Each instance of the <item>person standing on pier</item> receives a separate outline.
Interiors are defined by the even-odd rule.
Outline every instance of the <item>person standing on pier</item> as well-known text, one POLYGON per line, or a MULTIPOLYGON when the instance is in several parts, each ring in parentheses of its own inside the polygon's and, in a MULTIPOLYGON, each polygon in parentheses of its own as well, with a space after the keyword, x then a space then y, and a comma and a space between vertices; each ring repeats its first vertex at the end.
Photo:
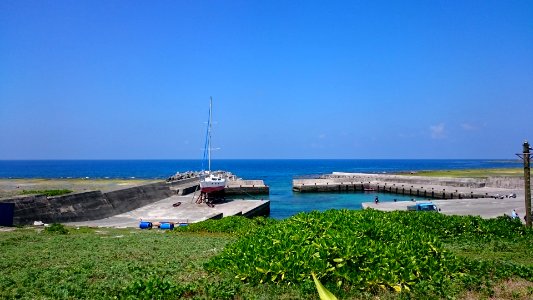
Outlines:
POLYGON ((378 196, 375 196, 374 202, 376 203, 374 204, 378 204, 379 202, 378 196))

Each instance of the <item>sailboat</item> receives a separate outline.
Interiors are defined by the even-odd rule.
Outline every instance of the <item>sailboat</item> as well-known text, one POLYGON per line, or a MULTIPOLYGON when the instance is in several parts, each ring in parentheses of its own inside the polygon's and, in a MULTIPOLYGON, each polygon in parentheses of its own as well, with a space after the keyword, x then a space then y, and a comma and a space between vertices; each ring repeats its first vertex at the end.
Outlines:
POLYGON ((211 149, 212 151, 211 142, 212 114, 212 97, 210 98, 209 117, 207 127, 206 139, 204 151, 204 159, 207 159, 208 163, 208 170, 204 172, 203 176, 201 176, 200 183, 200 188, 202 193, 210 193, 224 190, 226 183, 226 179, 220 174, 215 173, 211 171, 211 149))

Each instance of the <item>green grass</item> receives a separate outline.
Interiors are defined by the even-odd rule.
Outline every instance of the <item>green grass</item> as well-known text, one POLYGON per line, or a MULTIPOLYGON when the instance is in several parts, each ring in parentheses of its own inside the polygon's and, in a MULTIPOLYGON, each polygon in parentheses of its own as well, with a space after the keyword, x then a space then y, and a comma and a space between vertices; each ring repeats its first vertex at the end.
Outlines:
POLYGON ((79 230, 71 229, 68 235, 46 233, 30 228, 0 233, 0 270, 0 298, 20 297, 25 298, 66 299, 90 298, 94 299, 109 298, 120 294, 128 285, 136 280, 155 276, 175 282, 194 283, 200 280, 206 280, 208 274, 203 271, 202 264, 209 258, 220 251, 233 238, 227 235, 215 234, 190 234, 174 235, 159 231, 151 231, 106 229, 96 230, 84 228, 79 230))
MULTIPOLYGON (((129 299, 175 299, 180 298, 205 299, 317 299, 318 296, 312 280, 305 280, 291 284, 268 282, 260 284, 242 282, 236 278, 229 265, 221 271, 212 272, 205 268, 229 249, 243 241, 265 246, 256 250, 252 247, 249 254, 256 257, 250 261, 254 263, 276 256, 269 245, 281 242, 293 247, 293 252, 301 249, 309 235, 309 224, 318 223, 318 228, 336 224, 327 220, 338 218, 339 212, 332 211, 327 213, 304 214, 297 219, 277 221, 261 219, 251 220, 237 217, 208 222, 171 232, 158 230, 69 228, 66 235, 59 224, 49 230, 30 227, 0 232, 0 299, 107 299, 115 297, 129 299), (263 231, 273 234, 277 231, 294 237, 294 243, 264 238, 263 231), (304 241, 303 245, 296 244, 299 240, 304 241), (304 227, 298 228, 298 221, 304 227)), ((403 233, 414 246, 420 236, 424 244, 427 237, 438 236, 434 251, 448 251, 447 257, 455 261, 450 254, 469 262, 467 269, 478 273, 462 278, 462 285, 449 285, 444 289, 445 295, 461 298, 466 295, 474 299, 496 296, 501 299, 532 299, 533 285, 529 271, 533 264, 533 241, 531 231, 522 228, 518 223, 501 219, 487 221, 479 218, 403 212, 387 213, 373 211, 348 213, 344 216, 368 221, 371 226, 349 224, 318 231, 315 242, 325 249, 319 250, 321 256, 328 252, 346 255, 348 251, 332 247, 353 244, 343 242, 341 234, 330 229, 364 228, 359 234, 370 234, 376 242, 385 237, 384 246, 363 259, 378 261, 386 256, 387 247, 392 246, 391 251, 399 251, 405 244, 393 246, 403 240, 403 233), (424 233, 410 235, 412 230, 424 233)), ((420 283, 419 287, 429 289, 426 294, 414 294, 410 296, 380 289, 367 291, 344 284, 341 289, 322 275, 322 283, 341 299, 402 299, 435 296, 431 281, 420 283)), ((397 263, 389 258, 384 267, 397 263)))
POLYGON ((424 171, 418 171, 412 174, 406 174, 404 175, 417 176, 440 177, 468 178, 485 178, 493 176, 500 176, 519 177, 524 175, 523 168, 497 168, 493 169, 477 169, 455 170, 446 170, 424 171))
POLYGON ((518 237, 514 238, 492 238, 487 241, 480 241, 467 238, 461 239, 454 239, 446 242, 446 247, 456 254, 460 256, 472 259, 477 259, 504 262, 512 262, 518 264, 533 266, 533 241, 531 241, 529 237, 518 237))
POLYGON ((24 190, 19 194, 24 195, 37 194, 49 196, 56 196, 68 194, 73 192, 72 190, 64 189, 54 189, 52 190, 24 190))

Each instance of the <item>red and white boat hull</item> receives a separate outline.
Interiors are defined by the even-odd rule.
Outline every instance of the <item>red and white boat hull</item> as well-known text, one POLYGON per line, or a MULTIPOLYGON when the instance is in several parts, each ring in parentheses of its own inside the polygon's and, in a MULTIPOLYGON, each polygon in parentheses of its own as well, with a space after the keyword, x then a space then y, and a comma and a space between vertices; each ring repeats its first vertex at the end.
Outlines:
POLYGON ((223 186, 219 186, 217 187, 205 187, 201 188, 201 192, 206 193, 210 193, 224 190, 225 187, 223 186))
POLYGON ((205 177, 200 180, 200 184, 201 192, 205 193, 209 193, 224 190, 226 183, 226 179, 219 176, 211 175, 205 177))

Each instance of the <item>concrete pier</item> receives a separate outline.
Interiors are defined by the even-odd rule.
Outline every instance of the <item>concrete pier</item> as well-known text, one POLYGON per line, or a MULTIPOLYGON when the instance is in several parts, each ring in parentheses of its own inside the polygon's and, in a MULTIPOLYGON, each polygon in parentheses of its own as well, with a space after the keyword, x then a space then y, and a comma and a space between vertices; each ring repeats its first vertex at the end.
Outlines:
MULTIPOLYGON (((513 209, 516 209, 522 221, 524 214, 524 203, 523 198, 506 198, 502 199, 486 198, 481 198, 477 199, 463 199, 441 200, 431 200, 442 210, 439 212, 447 215, 469 215, 480 216, 483 218, 494 218, 505 214, 510 215, 513 209)), ((407 206, 413 205, 417 202, 409 201, 400 201, 396 202, 381 202, 377 204, 373 202, 362 203, 364 209, 369 208, 384 211, 407 210, 407 206)))
POLYGON ((230 216, 243 216, 247 217, 262 216, 267 216, 270 212, 270 201, 252 200, 235 200, 217 204, 212 207, 205 204, 199 204, 195 203, 193 195, 183 196, 175 195, 143 207, 107 218, 96 220, 66 223, 66 225, 73 226, 112 227, 119 228, 130 227, 137 228, 140 221, 159 222, 194 223, 210 219, 218 219, 230 216), (174 205, 180 203, 178 207, 174 205))
POLYGON ((507 184, 508 188, 503 188, 496 186, 491 186, 481 180, 466 178, 437 178, 414 176, 350 173, 333 173, 322 178, 298 179, 293 179, 293 191, 302 193, 317 192, 342 192, 373 191, 385 193, 390 193, 413 196, 415 198, 452 199, 498 198, 513 193, 521 193, 521 188, 518 183, 513 185, 507 184))
MULTIPOLYGON (((462 178, 430 177, 378 174, 350 173, 342 173, 336 172, 329 175, 325 175, 318 178, 297 179, 293 180, 293 192, 353 192, 369 190, 384 193, 390 193, 410 196, 417 200, 429 199, 439 207, 444 214, 457 215, 478 215, 485 218, 492 218, 510 213, 515 208, 521 217, 525 214, 523 184, 520 177, 507 178, 503 177, 493 178, 462 178), (516 195, 516 198, 508 196, 512 194, 516 195)), ((363 208, 371 208, 385 211, 400 210, 407 210, 407 206, 414 205, 416 201, 400 201, 396 202, 362 203, 363 208)))
POLYGON ((229 180, 226 185, 225 192, 226 195, 269 195, 269 187, 265 184, 263 180, 244 180, 238 179, 240 180, 229 180))
POLYGON ((397 183, 375 182, 362 183, 352 182, 328 182, 324 183, 310 182, 306 182, 293 186, 293 191, 304 193, 321 192, 353 192, 374 191, 378 192, 412 196, 420 198, 455 199, 495 197, 493 196, 502 192, 500 191, 477 190, 442 186, 434 186, 408 185, 397 183))
MULTIPOLYGON (((122 216, 138 209, 150 208, 152 204, 175 197, 192 195, 196 195, 199 190, 199 177, 189 176, 178 180, 162 181, 120 189, 116 189, 104 192, 99 190, 74 193, 61 196, 49 197, 42 195, 17 196, 8 198, 3 198, 2 201, 8 203, 14 203, 14 209, 13 224, 18 225, 32 224, 35 220, 47 223, 60 222, 80 222, 105 219, 114 216, 122 216)), ((179 212, 190 212, 192 216, 178 215, 173 215, 173 219, 182 219, 201 220, 200 214, 205 218, 212 218, 211 214, 216 211, 216 215, 228 215, 241 214, 247 216, 261 215, 268 214, 270 206, 268 200, 266 205, 252 205, 250 201, 242 204, 237 201, 226 202, 216 206, 220 209, 212 210, 185 209, 188 202, 176 200, 185 206, 179 212), (220 212, 221 208, 225 208, 225 212, 220 212)), ((228 180, 228 188, 224 195, 240 195, 251 198, 253 194, 264 194, 268 195, 269 189, 262 180, 228 180)), ((160 214, 156 208, 156 214, 160 214)))

